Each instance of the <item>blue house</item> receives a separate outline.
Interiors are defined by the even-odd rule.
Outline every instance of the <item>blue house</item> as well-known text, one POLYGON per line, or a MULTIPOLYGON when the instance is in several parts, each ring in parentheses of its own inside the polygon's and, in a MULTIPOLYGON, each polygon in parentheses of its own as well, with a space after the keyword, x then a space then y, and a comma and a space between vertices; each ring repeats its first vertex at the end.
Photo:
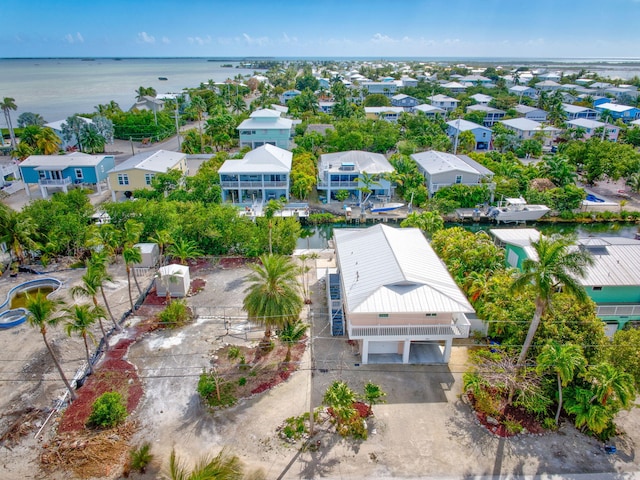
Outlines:
POLYGON ((484 150, 488 149, 491 141, 492 131, 490 128, 462 119, 457 119, 446 122, 448 126, 447 130, 447 134, 453 139, 454 143, 458 139, 460 134, 466 131, 472 131, 476 141, 475 149, 480 150, 484 150))
POLYGON ((240 141, 240 148, 249 146, 253 149, 266 144, 274 145, 280 148, 287 149, 290 147, 290 141, 293 122, 291 119, 281 118, 281 112, 271 109, 259 109, 250 114, 250 118, 245 120, 238 126, 240 141))
POLYGON ((282 93, 280 97, 280 102, 284 104, 285 104, 290 100, 300 95, 301 93, 302 92, 296 89, 291 89, 293 90, 288 90, 282 93))
POLYGON ((614 120, 618 120, 619 119, 626 123, 628 123, 636 119, 640 118, 640 109, 636 107, 633 107, 625 105, 610 103, 602 103, 595 106, 595 109, 601 113, 609 113, 614 120))
MULTIPOLYGON (((64 120, 59 120, 54 122, 46 123, 44 126, 52 129, 57 136, 60 140, 61 144, 60 149, 65 150, 72 149, 78 146, 78 141, 74 134, 70 140, 65 140, 63 134, 63 129, 62 125, 66 123, 66 119, 64 120)), ((88 124, 92 124, 93 120, 89 118, 82 117, 78 117, 79 119, 88 124)))
MULTIPOLYGON (((587 267, 585 277, 578 279, 588 295, 596 304, 596 314, 605 324, 606 333, 610 336, 617 330, 624 328, 627 324, 640 322, 640 241, 623 237, 589 237, 578 239, 577 247, 590 253, 594 261, 592 266, 587 267)), ((523 260, 527 258, 536 258, 536 253, 530 243, 540 238, 540 233, 535 229, 523 228, 521 229, 492 229, 491 232, 499 245, 504 246, 507 265, 521 270, 523 260)))
POLYGON ((43 198, 47 198, 50 189, 60 189, 66 193, 71 185, 95 186, 98 193, 102 192, 103 185, 109 190, 108 172, 115 167, 115 157, 111 155, 90 155, 78 152, 67 155, 32 155, 19 164, 20 170, 25 186, 25 190, 30 197, 30 186, 35 184, 39 186, 43 198))
POLYGON ((420 104, 421 102, 417 99, 411 96, 404 94, 398 94, 391 97, 391 105, 395 107, 402 107, 407 111, 412 112, 414 108, 420 104))

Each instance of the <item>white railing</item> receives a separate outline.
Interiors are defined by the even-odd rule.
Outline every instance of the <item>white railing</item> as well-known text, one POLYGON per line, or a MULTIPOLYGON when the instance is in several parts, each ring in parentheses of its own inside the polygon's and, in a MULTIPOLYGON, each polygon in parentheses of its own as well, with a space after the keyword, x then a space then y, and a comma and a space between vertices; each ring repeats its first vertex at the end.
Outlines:
POLYGON ((350 181, 326 181, 322 180, 318 182, 317 187, 324 188, 330 187, 333 189, 349 189, 358 188, 358 182, 350 181))
POLYGON ((287 186, 287 181, 233 181, 225 180, 220 182, 221 186, 224 188, 247 188, 278 187, 283 188, 287 186))
POLYGON ((619 304, 615 305, 598 305, 597 308, 596 314, 598 317, 609 316, 640 316, 640 304, 619 304))
POLYGON ((349 322, 349 339, 359 339, 367 337, 396 337, 418 339, 418 338, 429 339, 460 338, 467 338, 469 335, 470 323, 464 314, 455 314, 451 324, 447 324, 431 325, 427 324, 403 325, 373 325, 367 326, 353 325, 349 322))
POLYGON ((68 185, 71 184, 71 179, 70 177, 66 177, 62 179, 41 179, 37 182, 41 185, 58 186, 68 185))

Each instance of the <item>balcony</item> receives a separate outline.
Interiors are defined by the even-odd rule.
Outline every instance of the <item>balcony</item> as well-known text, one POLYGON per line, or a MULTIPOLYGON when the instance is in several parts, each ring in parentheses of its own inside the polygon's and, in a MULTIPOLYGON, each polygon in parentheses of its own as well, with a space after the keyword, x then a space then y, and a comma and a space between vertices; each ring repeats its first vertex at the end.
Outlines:
POLYGON ((220 183, 222 188, 237 188, 250 189, 273 188, 287 188, 287 181, 242 181, 238 180, 236 181, 221 181, 220 183))
POLYGON ((70 185, 72 182, 70 177, 64 177, 66 178, 58 179, 40 179, 38 182, 39 185, 55 187, 60 187, 68 185, 70 185))
POLYGON ((600 318, 607 317, 634 317, 640 320, 640 304, 610 304, 606 305, 597 305, 596 315, 600 318))
POLYGON ((470 323, 464 313, 454 314, 451 324, 430 325, 426 324, 402 325, 372 325, 368 326, 360 325, 353 325, 349 322, 348 330, 350 339, 359 339, 377 337, 392 340, 445 340, 451 338, 469 338, 470 323))
POLYGON ((359 187, 359 183, 356 181, 330 181, 320 180, 317 185, 317 188, 324 189, 331 188, 332 190, 337 189, 356 189, 359 187))

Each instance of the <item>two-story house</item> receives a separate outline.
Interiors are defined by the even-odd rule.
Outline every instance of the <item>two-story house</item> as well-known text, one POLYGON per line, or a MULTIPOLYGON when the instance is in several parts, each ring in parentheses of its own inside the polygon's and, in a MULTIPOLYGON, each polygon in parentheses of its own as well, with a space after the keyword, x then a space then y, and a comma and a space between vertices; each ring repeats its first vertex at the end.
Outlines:
POLYGON ((406 111, 412 112, 415 107, 420 104, 419 100, 411 96, 404 94, 398 94, 391 97, 391 102, 392 106, 397 107, 402 107, 406 111))
MULTIPOLYGON (((63 126, 66 122, 66 118, 65 120, 60 120, 53 122, 47 123, 43 126, 46 127, 51 128, 60 140, 60 148, 65 151, 78 147, 78 140, 74 134, 70 139, 65 139, 63 133, 63 126)), ((93 120, 89 118, 79 116, 78 118, 85 123, 92 124, 93 120)))
POLYGON ((402 107, 384 106, 386 107, 364 107, 365 113, 366 118, 374 120, 377 119, 384 120, 389 122, 396 123, 405 109, 402 107))
POLYGON ((78 152, 65 155, 31 155, 19 164, 21 174, 27 195, 31 196, 30 185, 38 185, 43 198, 47 198, 50 189, 60 189, 66 193, 71 185, 94 185, 98 193, 102 192, 103 187, 109 189, 108 173, 115 165, 115 157, 111 155, 90 155, 78 152))
POLYGON ((552 146, 553 142, 560 130, 551 126, 545 126, 539 122, 538 122, 524 118, 503 120, 499 122, 510 130, 514 132, 517 137, 522 140, 539 139, 542 141, 544 147, 548 147, 552 146))
POLYGON ((475 312, 464 294, 455 283, 445 266, 433 250, 420 230, 413 228, 398 229, 379 224, 366 229, 334 229, 334 240, 338 273, 338 288, 333 289, 330 301, 332 314, 331 321, 340 321, 345 326, 348 339, 358 343, 362 364, 385 363, 419 364, 424 363, 447 363, 450 357, 453 338, 468 338, 471 325, 467 315, 475 312))
POLYGON ((640 118, 640 109, 636 107, 611 103, 601 103, 597 105, 594 108, 602 114, 607 113, 611 115, 614 120, 621 120, 626 123, 634 120, 640 118))
POLYGON ((433 106, 440 108, 448 112, 453 111, 459 105, 459 100, 442 94, 438 94, 433 96, 428 97, 428 99, 433 106))
POLYGON ((478 104, 474 105, 467 106, 467 112, 481 112, 485 114, 483 122, 483 125, 487 127, 491 127, 497 122, 505 117, 506 112, 502 110, 490 107, 487 105, 478 104))
POLYGON ((568 120, 574 120, 580 118, 584 119, 597 120, 600 115, 598 111, 587 107, 582 106, 563 103, 562 106, 568 120))
POLYGON ((281 112, 271 109, 260 109, 251 113, 250 117, 242 122, 237 128, 240 138, 240 148, 249 146, 253 149, 266 144, 270 144, 285 149, 289 149, 293 123, 291 119, 281 117, 281 112))
POLYGON ((586 140, 594 136, 599 138, 603 138, 613 142, 617 142, 620 131, 620 127, 595 120, 581 118, 571 120, 566 122, 567 127, 579 129, 583 132, 583 139, 586 140), (604 133, 602 129, 605 129, 604 133))
POLYGON ((376 94, 381 94, 386 96, 391 97, 396 94, 398 88, 398 84, 393 81, 381 82, 370 82, 362 82, 361 85, 365 91, 367 95, 376 94))
POLYGON ((494 173, 466 155, 457 155, 431 150, 410 155, 412 159, 417 165, 418 169, 425 179, 425 185, 431 198, 439 189, 457 184, 472 186, 476 186, 481 184, 490 182, 494 173))
POLYGON ((301 93, 302 92, 296 89, 291 89, 293 90, 288 90, 282 93, 280 97, 280 102, 284 104, 285 104, 290 100, 300 95, 301 93))
POLYGON ((514 107, 514 108, 519 115, 524 118, 535 121, 540 122, 546 122, 547 120, 548 114, 545 110, 535 107, 519 104, 514 107))
POLYGON ((109 171, 108 175, 112 196, 114 202, 118 200, 122 194, 131 196, 125 192, 133 192, 134 190, 151 189, 151 183, 156 174, 161 173, 166 173, 172 170, 178 170, 184 175, 188 175, 188 170, 186 157, 185 153, 162 150, 157 151, 138 153, 109 171))
POLYGON ((446 122, 448 126, 447 130, 447 134, 451 137, 454 144, 462 132, 469 131, 474 135, 476 144, 475 147, 476 150, 485 150, 489 148, 491 140, 492 131, 490 128, 462 119, 457 119, 446 122))
POLYGON ((222 192, 222 201, 243 204, 263 203, 272 199, 289 198, 290 175, 292 160, 292 152, 280 148, 272 145, 266 144, 249 152, 241 159, 227 159, 218 170, 222 192))
POLYGON ((372 177, 376 182, 369 186, 373 196, 390 197, 392 193, 392 186, 390 180, 386 176, 395 170, 383 154, 361 151, 347 151, 321 155, 318 164, 318 174, 317 191, 325 194, 327 203, 331 203, 338 191, 343 190, 348 191, 353 200, 361 203, 366 195, 362 190, 365 186, 363 180, 364 176, 372 177))
POLYGON ((537 99, 537 91, 533 88, 523 85, 514 85, 508 89, 508 92, 516 96, 521 99, 523 97, 527 97, 533 99, 537 99))
POLYGON ((446 114, 446 110, 429 104, 421 104, 414 107, 414 113, 420 112, 426 116, 430 118, 434 118, 439 115, 443 115, 446 114))
POLYGON ((471 95, 470 98, 474 100, 477 104, 482 105, 487 105, 493 100, 493 96, 478 93, 477 94, 471 95))

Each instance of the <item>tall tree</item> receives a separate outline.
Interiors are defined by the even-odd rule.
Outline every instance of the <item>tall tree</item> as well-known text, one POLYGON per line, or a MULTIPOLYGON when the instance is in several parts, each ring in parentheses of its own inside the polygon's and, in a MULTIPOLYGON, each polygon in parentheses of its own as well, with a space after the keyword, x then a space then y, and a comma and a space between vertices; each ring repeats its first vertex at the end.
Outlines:
POLYGON ((570 237, 558 236, 547 237, 541 236, 539 240, 531 243, 538 259, 528 258, 523 261, 521 274, 516 277, 512 287, 514 291, 521 291, 532 285, 535 296, 535 312, 518 360, 518 365, 523 366, 542 317, 550 304, 553 293, 560 288, 575 296, 577 301, 582 302, 587 300, 588 296, 578 280, 585 275, 587 266, 593 265, 594 261, 588 252, 578 249, 570 249, 574 244, 574 239, 570 237))
MULTIPOLYGON (((94 269, 89 268, 86 273, 82 277, 82 284, 72 287, 70 291, 73 298, 84 297, 92 298, 91 299, 95 309, 99 308, 99 304, 97 298, 97 293, 101 285, 100 281, 101 279, 99 272, 94 269)), ((106 331, 102 322, 102 318, 100 316, 98 319, 101 332, 106 346, 108 347, 106 331)), ((116 329, 120 331, 120 328, 112 316, 112 320, 116 329)))
POLYGON ((12 123, 11 118, 11 111, 17 111, 17 106, 14 98, 8 97, 4 97, 0 105, 0 109, 2 109, 5 116, 6 123, 9 130, 10 137, 11 141, 11 146, 15 149, 17 145, 16 140, 15 134, 12 123))
POLYGON ((168 478, 171 480, 243 480, 244 476, 242 463, 236 455, 231 455, 224 450, 214 457, 205 457, 199 460, 193 469, 189 470, 176 456, 175 450, 172 450, 169 462, 169 467, 168 478))
POLYGON ((61 141, 57 134, 50 128, 42 128, 39 133, 36 137, 36 143, 37 149, 41 154, 46 155, 53 155, 57 153, 60 149, 61 141))
POLYGON ((290 258, 279 255, 264 255, 260 257, 261 265, 257 264, 251 265, 252 273, 246 278, 250 286, 245 290, 247 294, 243 301, 243 308, 248 314, 250 320, 265 326, 265 334, 262 343, 263 349, 271 348, 271 331, 273 327, 283 327, 288 323, 297 321, 303 306, 303 300, 300 294, 300 288, 297 278, 298 267, 290 258))
POLYGON ((131 291, 131 274, 133 269, 133 275, 136 286, 138 290, 138 295, 142 294, 137 279, 135 268, 131 268, 133 264, 141 263, 142 259, 141 252, 139 247, 134 247, 133 245, 124 248, 122 253, 126 268, 127 277, 128 283, 128 292, 132 313, 134 310, 134 306, 131 291))
POLYGON ((273 199, 268 201, 268 202, 264 208, 264 215, 267 220, 268 224, 268 234, 269 254, 272 255, 273 254, 272 243, 272 234, 274 218, 275 213, 283 208, 283 203, 278 200, 273 199))
POLYGON ((49 343, 46 335, 48 326, 57 326, 62 317, 56 315, 57 310, 61 302, 49 299, 45 294, 39 292, 34 296, 26 294, 26 309, 28 313, 27 320, 30 326, 39 329, 46 347, 49 352, 60 375, 70 395, 72 402, 77 398, 75 393, 64 373, 60 364, 49 343))
POLYGON ((0 202, 0 241, 5 242, 16 259, 21 265, 25 260, 25 250, 28 250, 35 245, 33 238, 35 234, 35 228, 30 218, 21 212, 16 212, 4 204, 0 202))
POLYGON ((284 361, 289 363, 291 359, 291 351, 292 345, 298 342, 305 336, 308 325, 299 320, 294 322, 287 322, 281 329, 277 331, 277 335, 281 342, 285 343, 287 347, 286 355, 284 361))
POLYGON ((88 339, 90 338, 95 341, 90 330, 91 326, 95 323, 99 316, 104 316, 104 312, 98 308, 92 308, 88 304, 76 305, 64 309, 65 314, 64 317, 67 321, 64 329, 69 337, 75 332, 82 337, 84 342, 86 358, 89 370, 89 374, 93 374, 93 368, 89 351, 88 339))
POLYGON ((20 114, 17 121, 18 123, 18 127, 22 128, 30 125, 43 126, 46 122, 43 117, 39 114, 30 112, 25 112, 20 114))
POLYGON ((563 404, 563 387, 573 380, 575 376, 583 371, 587 362, 579 345, 571 344, 561 344, 555 341, 551 341, 545 345, 537 358, 537 369, 538 373, 549 371, 555 372, 557 377, 558 395, 558 405, 555 417, 555 423, 558 424, 559 418, 563 404))

